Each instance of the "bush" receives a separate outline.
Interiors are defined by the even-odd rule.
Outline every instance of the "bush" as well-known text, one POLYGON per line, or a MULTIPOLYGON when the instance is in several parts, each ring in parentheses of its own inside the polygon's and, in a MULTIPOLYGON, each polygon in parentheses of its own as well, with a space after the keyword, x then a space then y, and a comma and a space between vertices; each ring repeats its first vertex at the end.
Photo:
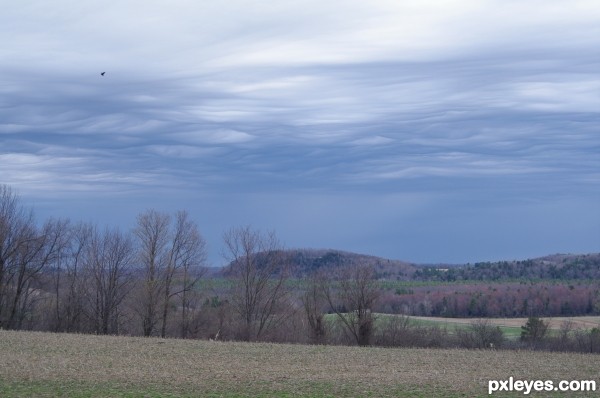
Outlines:
POLYGON ((469 329, 461 329, 457 330, 457 336, 460 346, 466 348, 488 349, 499 348, 504 344, 505 340, 502 330, 497 326, 492 325, 489 320, 476 320, 470 324, 469 329))

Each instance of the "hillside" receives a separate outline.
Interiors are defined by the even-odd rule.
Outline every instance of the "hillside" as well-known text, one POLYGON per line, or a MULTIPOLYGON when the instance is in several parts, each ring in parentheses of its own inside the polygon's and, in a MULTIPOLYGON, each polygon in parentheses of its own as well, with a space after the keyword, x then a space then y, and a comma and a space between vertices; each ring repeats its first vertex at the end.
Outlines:
POLYGON ((298 277, 304 277, 317 270, 330 270, 334 272, 338 269, 358 264, 375 267, 377 277, 383 279, 410 279, 417 269, 414 265, 403 261, 386 259, 379 257, 335 250, 294 249, 286 251, 286 262, 291 265, 292 273, 298 277))
MULTIPOLYGON (((334 273, 346 267, 358 264, 372 266, 375 268, 377 278, 382 279, 405 280, 409 280, 418 269, 415 265, 404 261, 394 260, 368 255, 354 253, 330 249, 289 249, 279 253, 281 262, 287 265, 292 278, 303 278, 316 271, 323 270, 334 273)), ((222 276, 227 276, 228 272, 228 266, 211 272, 211 276, 217 277, 222 276)), ((258 257, 263 256, 259 252, 258 257)))
MULTIPOLYGON (((591 279, 600 279, 600 253, 584 254, 556 254, 532 259, 491 262, 481 262, 473 264, 435 265, 424 265, 374 256, 330 249, 292 249, 283 251, 281 261, 289 266, 292 277, 302 278, 318 270, 326 270, 334 273, 343 268, 357 264, 373 266, 378 279, 399 280, 442 281, 448 282, 473 280, 492 281, 526 279, 560 280, 591 279)), ((212 276, 223 276, 227 274, 227 266, 219 270, 213 270, 212 276)))

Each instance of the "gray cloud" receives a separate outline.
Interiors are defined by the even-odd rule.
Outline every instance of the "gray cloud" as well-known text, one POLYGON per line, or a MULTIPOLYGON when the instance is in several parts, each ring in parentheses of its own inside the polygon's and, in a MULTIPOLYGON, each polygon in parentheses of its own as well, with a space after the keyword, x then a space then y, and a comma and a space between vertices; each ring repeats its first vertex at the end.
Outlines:
MULTIPOLYGON (((279 2, 262 6, 240 0, 223 5, 185 2, 144 4, 132 0, 110 5, 95 1, 74 5, 68 1, 16 3, 4 8, 0 22, 0 130, 0 183, 10 183, 27 195, 58 198, 118 194, 138 203, 164 191, 162 206, 186 203, 182 198, 210 194, 214 214, 225 206, 222 196, 259 197, 238 214, 241 220, 267 218, 281 226, 287 213, 306 205, 315 223, 326 214, 333 214, 326 223, 342 225, 359 210, 371 220, 372 246, 392 254, 393 242, 375 233, 379 226, 390 235, 403 233, 385 219, 399 212, 398 196, 424 199, 426 211, 399 201, 422 216, 430 235, 436 219, 448 219, 441 211, 450 195, 457 213, 465 215, 465 226, 474 215, 464 211, 474 197, 482 213, 506 216, 502 203, 517 203, 516 211, 526 212, 524 203, 546 204, 548 218, 558 212, 571 213, 575 201, 588 210, 599 194, 600 56, 599 8, 593 1, 561 2, 548 1, 372 2, 279 2), (349 195, 358 197, 340 212, 332 212, 335 202, 349 195), (282 214, 278 219, 267 216, 270 211, 282 214), (371 200, 381 211, 368 208, 371 200)), ((283 228, 300 241, 313 228, 292 217, 283 228), (295 224, 304 232, 293 233, 295 224)), ((594 217, 575 216, 589 229, 600 229, 597 211, 594 217)), ((408 222, 405 214, 396 221, 408 222)))

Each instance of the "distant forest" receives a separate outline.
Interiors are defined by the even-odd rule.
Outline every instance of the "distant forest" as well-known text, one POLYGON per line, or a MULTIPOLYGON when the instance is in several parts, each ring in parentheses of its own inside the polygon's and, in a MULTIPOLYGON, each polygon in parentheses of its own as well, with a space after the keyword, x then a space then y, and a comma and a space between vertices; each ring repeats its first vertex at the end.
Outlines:
POLYGON ((460 317, 513 317, 544 316, 575 316, 600 314, 600 254, 574 255, 560 254, 522 261, 491 262, 461 265, 449 265, 423 266, 406 262, 332 250, 285 250, 285 261, 289 264, 295 278, 304 279, 316 272, 327 272, 334 275, 338 270, 360 264, 372 267, 381 290, 377 312, 425 316, 460 317))
POLYGON ((589 254, 587 255, 556 255, 522 261, 483 262, 461 266, 444 268, 440 267, 423 267, 415 272, 414 278, 419 280, 442 281, 450 282, 471 280, 478 281, 523 280, 600 280, 600 254, 589 254))

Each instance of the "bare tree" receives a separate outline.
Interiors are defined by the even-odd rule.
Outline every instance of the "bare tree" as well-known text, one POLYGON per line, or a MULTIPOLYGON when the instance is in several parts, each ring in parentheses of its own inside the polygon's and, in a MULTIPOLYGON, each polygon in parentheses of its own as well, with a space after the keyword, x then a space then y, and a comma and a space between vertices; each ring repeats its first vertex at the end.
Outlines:
POLYGON ((378 320, 380 327, 375 336, 376 340, 375 344, 383 346, 395 347, 400 346, 411 346, 414 342, 414 334, 418 333, 418 330, 411 325, 410 317, 399 314, 397 315, 388 315, 378 320))
POLYGON ((23 256, 26 250, 25 246, 33 237, 31 232, 34 228, 33 216, 31 211, 27 211, 21 206, 19 196, 7 185, 0 185, 0 328, 7 327, 10 309, 12 293, 13 288, 12 283, 19 266, 19 256, 23 256))
POLYGON ((21 232, 21 243, 13 258, 14 262, 7 279, 11 296, 8 305, 8 317, 6 323, 7 328, 20 329, 23 321, 28 314, 31 303, 30 299, 36 289, 33 284, 43 269, 57 261, 58 256, 65 244, 65 236, 68 230, 66 221, 58 220, 48 220, 40 230, 31 224, 21 232))
POLYGON ((84 305, 86 294, 86 282, 83 264, 87 261, 87 256, 90 252, 89 248, 95 229, 95 227, 90 224, 81 223, 72 227, 68 246, 65 251, 65 255, 61 256, 57 276, 56 289, 63 291, 57 293, 57 307, 56 311, 57 331, 80 332, 84 330, 83 318, 84 316, 84 305), (64 272, 62 279, 60 275, 64 272), (61 290, 61 283, 63 287, 61 290))
POLYGON ((457 336, 461 345, 466 348, 491 349, 500 348, 504 342, 504 336, 502 331, 499 326, 495 326, 487 319, 486 319, 472 321, 467 329, 460 329, 456 331, 457 336))
POLYGON ((90 317, 93 321, 95 332, 99 334, 116 334, 119 330, 119 309, 128 292, 131 281, 131 269, 135 258, 131 238, 116 229, 106 229, 103 233, 93 232, 85 267, 89 289, 87 297, 90 311, 90 317))
POLYGON ((137 312, 141 313, 144 336, 150 336, 155 332, 160 321, 160 328, 159 332, 162 337, 166 336, 169 317, 175 298, 180 298, 181 308, 181 321, 180 336, 185 337, 187 333, 191 300, 191 295, 198 281, 202 277, 206 258, 206 243, 200 233, 196 224, 191 220, 185 211, 178 212, 173 223, 170 215, 149 210, 138 217, 138 224, 135 232, 139 241, 139 247, 140 259, 144 269, 144 279, 141 290, 142 310, 137 312))
POLYGON ((169 235, 169 227, 170 219, 168 215, 153 210, 149 210, 137 216, 137 225, 135 232, 139 242, 139 258, 143 267, 144 277, 141 283, 141 306, 138 310, 142 320, 143 335, 148 336, 152 335, 159 320, 159 309, 164 293, 164 284, 163 275, 167 266, 168 259, 168 255, 167 251, 169 235))
POLYGON ((318 272, 309 277, 307 288, 302 297, 302 302, 304 307, 306 318, 308 322, 310 333, 310 341, 315 344, 322 344, 325 342, 326 334, 326 328, 323 310, 326 304, 326 299, 322 287, 324 280, 323 274, 318 272))
POLYGON ((372 309, 379 296, 379 290, 376 282, 374 278, 375 272, 372 266, 356 265, 342 270, 339 279, 326 281, 322 285, 322 291, 331 310, 336 314, 348 333, 352 336, 358 345, 363 346, 370 345, 374 327, 374 322, 375 318, 372 309))
POLYGON ((225 251, 224 255, 226 259, 230 261, 228 273, 233 284, 231 294, 231 304, 234 311, 239 316, 242 323, 242 333, 241 338, 247 341, 258 339, 267 331, 275 327, 289 315, 291 310, 290 293, 286 285, 288 277, 286 263, 284 265, 281 246, 273 232, 264 234, 247 227, 233 228, 224 234, 225 251))
POLYGON ((206 260, 206 243, 199 232, 197 225, 189 219, 187 212, 179 211, 176 215, 174 227, 171 239, 167 265, 164 277, 164 295, 162 319, 161 336, 165 337, 166 333, 167 321, 172 298, 178 296, 181 300, 181 325, 180 334, 184 339, 187 335, 189 320, 190 302, 190 295, 193 289, 204 273, 204 267, 206 260), (173 285, 175 275, 181 278, 180 284, 176 286, 173 285))
POLYGON ((68 255, 69 248, 72 237, 72 228, 69 226, 69 230, 65 237, 65 242, 62 249, 58 253, 54 271, 52 274, 52 280, 54 292, 54 300, 53 307, 54 311, 51 322, 51 329, 54 331, 62 331, 64 326, 64 320, 62 308, 63 302, 64 289, 62 285, 63 281, 62 273, 66 262, 65 260, 68 255))
MULTIPOLYGON (((69 330, 66 325, 70 320, 70 310, 69 305, 73 303, 69 293, 69 287, 73 285, 70 270, 72 251, 77 229, 71 225, 69 220, 57 221, 58 238, 56 251, 51 267, 49 274, 51 283, 54 290, 53 314, 47 312, 46 317, 50 323, 50 328, 55 331, 60 331, 69 330)), ((78 297, 79 305, 81 307, 82 296, 78 297)))

